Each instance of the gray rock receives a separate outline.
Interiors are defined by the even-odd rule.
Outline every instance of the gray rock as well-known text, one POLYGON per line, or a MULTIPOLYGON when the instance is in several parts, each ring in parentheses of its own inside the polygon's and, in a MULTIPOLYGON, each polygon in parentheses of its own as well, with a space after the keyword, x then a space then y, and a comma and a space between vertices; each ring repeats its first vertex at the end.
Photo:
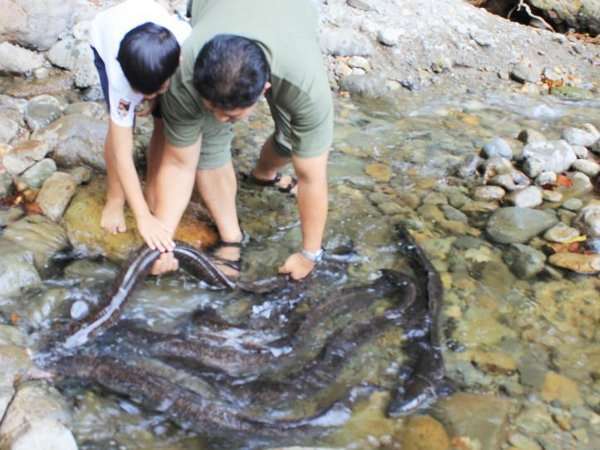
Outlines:
POLYGON ((347 4, 352 7, 359 10, 364 11, 368 11, 372 8, 371 7, 366 1, 362 0, 347 0, 347 4))
POLYGON ((72 38, 66 38, 55 43, 48 53, 48 58, 52 64, 58 67, 72 71, 74 71, 86 55, 91 52, 90 44, 86 42, 77 40, 72 38))
POLYGON ((386 46, 393 47, 398 45, 400 38, 402 34, 402 30, 390 28, 386 28, 381 30, 377 33, 377 41, 386 46))
POLYGON ((0 26, 0 40, 6 39, 17 42, 24 46, 41 51, 47 50, 57 41, 59 36, 72 27, 74 17, 78 10, 77 0, 16 0, 8 0, 9 15, 17 18, 17 26, 9 26, 9 30, 4 30, 0 26))
POLYGON ((490 201, 499 200, 503 199, 506 194, 506 192, 502 187, 498 186, 478 186, 474 191, 473 195, 474 199, 484 201, 490 201))
POLYGON ((468 155, 464 160, 457 170, 457 174, 462 178, 468 178, 474 176, 477 172, 478 167, 482 163, 482 159, 476 155, 468 155))
POLYGON ((531 129, 526 129, 519 132, 518 139, 525 144, 532 144, 541 142, 545 142, 547 140, 543 134, 535 130, 531 129))
POLYGON ((596 238, 600 237, 600 200, 593 200, 580 210, 574 221, 574 225, 590 238, 596 238))
POLYGON ((45 141, 29 140, 15 147, 3 157, 2 163, 8 172, 13 175, 17 175, 23 172, 27 169, 46 156, 50 150, 49 143, 45 141))
POLYGON ((90 48, 86 46, 82 49, 82 53, 78 59, 77 66, 74 71, 74 83, 76 87, 83 89, 91 87, 99 84, 99 79, 97 70, 94 63, 93 53, 90 48))
POLYGON ((105 170, 105 164, 103 154, 103 149, 107 126, 105 121, 82 115, 72 115, 63 116, 48 127, 35 133, 34 138, 45 142, 53 152, 53 157, 59 166, 69 168, 84 165, 90 166, 99 170, 105 170))
POLYGON ((34 131, 45 127, 60 117, 62 113, 61 103, 55 97, 47 95, 42 95, 33 98, 28 103, 25 112, 25 121, 31 130, 34 131))
POLYGON ((43 56, 21 47, 3 41, 0 45, 0 72, 4 72, 20 74, 28 74, 43 65, 44 60, 43 56))
POLYGON ((554 203, 558 203, 562 202, 563 196, 562 192, 549 190, 543 189, 542 194, 543 200, 549 202, 554 203))
POLYGON ((44 214, 52 220, 57 221, 61 218, 68 205, 76 191, 77 183, 69 174, 62 172, 55 172, 52 176, 45 181, 37 197, 37 202, 44 214))
POLYGON ((456 208, 452 206, 448 205, 442 205, 441 208, 447 220, 456 221, 463 223, 468 223, 468 217, 462 212, 456 208))
POLYGON ((388 93, 388 89, 384 81, 380 76, 368 74, 366 75, 351 75, 345 78, 340 81, 340 88, 353 94, 366 97, 373 98, 381 97, 388 93))
POLYGON ((51 158, 46 158, 38 162, 28 169, 19 177, 19 181, 24 183, 31 188, 37 189, 41 187, 45 180, 51 176, 57 170, 55 162, 51 158))
POLYGON ((578 196, 583 195, 589 193, 593 191, 593 185, 589 177, 585 174, 581 172, 574 172, 568 175, 573 184, 571 188, 571 195, 578 196))
POLYGON ((0 175, 0 198, 8 195, 12 192, 13 182, 12 178, 10 174, 6 172, 1 172, 0 175))
POLYGON ((10 207, 12 208, 0 210, 0 227, 5 227, 10 224, 23 217, 24 213, 23 209, 16 207, 10 207))
POLYGON ((530 63, 525 61, 521 61, 513 66, 510 73, 511 78, 519 82, 524 83, 528 82, 531 83, 535 83, 539 81, 541 73, 541 68, 530 63))
POLYGON ((535 184, 539 186, 555 185, 557 181, 557 174, 553 172, 547 171, 543 171, 545 172, 542 172, 537 176, 535 180, 535 184))
POLYGON ((532 278, 544 270, 546 259, 544 253, 524 244, 512 244, 504 255, 503 257, 505 262, 516 276, 523 279, 527 279, 532 278))
POLYGON ((509 144, 503 139, 499 137, 495 137, 493 140, 485 144, 483 148, 483 153, 486 158, 497 156, 510 160, 513 156, 513 152, 509 144))
POLYGON ((576 145, 572 145, 573 150, 578 158, 580 159, 584 159, 588 158, 589 154, 589 152, 587 148, 582 146, 576 145))
POLYGON ((3 256, 0 259, 0 296, 12 296, 20 294, 25 289, 40 285, 42 281, 33 263, 33 256, 32 252, 13 242, 0 237, 0 254, 3 256))
POLYGON ((535 208, 543 203, 542 191, 539 187, 535 186, 529 186, 529 187, 519 190, 512 192, 508 197, 509 202, 519 208, 535 208))
POLYGON ((77 102, 68 105, 64 111, 65 115, 69 115, 73 114, 78 115, 83 115, 88 117, 97 119, 99 118, 103 118, 107 113, 105 104, 101 104, 96 102, 77 102))
POLYGON ((498 174, 508 174, 513 172, 514 168, 510 160, 508 159, 497 156, 493 156, 488 159, 483 161, 484 179, 488 179, 498 174))
POLYGON ((486 48, 493 47, 495 43, 493 35, 491 33, 478 29, 469 31, 469 36, 480 46, 486 48))
POLYGON ((370 40, 361 34, 351 29, 326 29, 322 31, 320 39, 322 49, 327 53, 334 56, 370 56, 373 52, 373 46, 370 40))
POLYGON ((578 159, 571 146, 565 141, 560 140, 558 141, 538 142, 526 145, 523 152, 523 158, 525 159, 524 168, 525 173, 531 177, 535 177, 544 171, 550 171, 558 173, 568 170, 573 163, 578 159))
POLYGON ((92 177, 92 171, 88 167, 82 166, 80 167, 76 167, 71 169, 67 172, 71 175, 78 185, 86 183, 90 181, 92 177))
POLYGON ((39 215, 30 215, 9 225, 4 232, 4 237, 8 240, 20 245, 29 251, 33 254, 35 266, 40 271, 46 269, 52 256, 68 247, 69 243, 65 230, 60 226, 43 216, 39 215))
POLYGON ((0 143, 10 143, 12 139, 16 136, 19 130, 19 126, 17 122, 9 118, 0 116, 0 143))
POLYGON ((351 68, 355 68, 362 69, 365 71, 369 71, 371 68, 369 61, 367 58, 360 56, 353 56, 348 60, 348 64, 351 68))
POLYGON ((522 189, 530 185, 531 181, 526 175, 519 171, 514 169, 509 173, 495 176, 488 181, 489 184, 499 186, 506 190, 511 192, 522 189))
POLYGON ((578 212, 583 206, 583 202, 581 199, 575 198, 571 198, 567 200, 562 204, 562 207, 570 211, 578 212))
POLYGON ((600 133, 592 127, 585 127, 588 128, 584 130, 577 128, 567 128, 563 130, 562 135, 563 139, 572 145, 576 145, 586 147, 590 147, 594 145, 600 138, 600 133))
POLYGON ((554 214, 550 212, 526 208, 510 207, 501 208, 494 212, 488 221, 486 231, 493 241, 506 244, 513 243, 524 243, 556 224, 558 220, 554 214))
POLYGON ((594 161, 585 159, 578 159, 571 165, 572 169, 576 170, 583 173, 589 177, 594 177, 600 173, 600 164, 594 161))

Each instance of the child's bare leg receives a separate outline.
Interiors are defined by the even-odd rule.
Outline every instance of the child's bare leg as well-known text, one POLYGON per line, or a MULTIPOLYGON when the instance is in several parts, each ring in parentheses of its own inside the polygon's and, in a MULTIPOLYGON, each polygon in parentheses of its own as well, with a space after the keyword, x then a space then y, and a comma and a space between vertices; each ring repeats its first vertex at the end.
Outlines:
POLYGON ((146 200, 151 211, 154 212, 156 205, 157 198, 156 185, 156 180, 161 161, 165 143, 165 138, 162 119, 154 118, 154 126, 146 157, 147 157, 147 164, 146 179, 145 194, 146 200))
POLYGON ((124 215, 125 195, 117 176, 116 169, 116 164, 109 148, 110 144, 110 139, 108 135, 105 141, 104 152, 106 164, 107 176, 106 202, 102 212, 101 221, 101 227, 111 233, 126 232, 126 224, 124 215))

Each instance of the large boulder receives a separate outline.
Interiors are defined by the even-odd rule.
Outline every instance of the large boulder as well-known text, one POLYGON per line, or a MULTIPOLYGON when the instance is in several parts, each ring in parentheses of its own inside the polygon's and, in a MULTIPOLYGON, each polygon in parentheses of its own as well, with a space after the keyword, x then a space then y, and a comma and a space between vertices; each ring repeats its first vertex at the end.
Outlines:
POLYGON ((60 35, 73 26, 74 17, 77 11, 77 0, 0 0, 0 7, 2 11, 0 18, 0 41, 9 41, 18 43, 26 47, 42 51, 49 49, 58 39, 60 35))
MULTIPOLYGON (((63 218, 69 239, 73 246, 86 253, 102 255, 114 261, 123 261, 129 256, 130 252, 142 244, 142 240, 136 230, 134 217, 129 210, 126 211, 127 231, 123 233, 113 234, 107 232, 100 227, 100 219, 105 199, 105 184, 103 179, 99 178, 87 186, 82 187, 72 200, 63 218)), ((205 247, 214 244, 217 239, 216 232, 209 224, 198 219, 191 214, 186 214, 178 227, 175 238, 199 247, 205 247)))

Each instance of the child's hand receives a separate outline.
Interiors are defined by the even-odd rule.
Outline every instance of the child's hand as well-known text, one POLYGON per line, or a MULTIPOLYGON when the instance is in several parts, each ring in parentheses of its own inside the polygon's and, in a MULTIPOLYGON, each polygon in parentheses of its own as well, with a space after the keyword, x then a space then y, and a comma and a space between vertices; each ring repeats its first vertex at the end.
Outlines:
POLYGON ((138 231, 150 249, 157 249, 162 253, 171 251, 176 247, 171 237, 172 233, 161 221, 151 214, 149 214, 136 218, 138 231))

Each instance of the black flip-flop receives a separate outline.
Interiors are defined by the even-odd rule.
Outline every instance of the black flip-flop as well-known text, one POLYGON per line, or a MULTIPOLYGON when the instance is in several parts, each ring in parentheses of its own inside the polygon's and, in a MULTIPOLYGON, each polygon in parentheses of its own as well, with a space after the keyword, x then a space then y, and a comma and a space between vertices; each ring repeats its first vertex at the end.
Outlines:
POLYGON ((252 172, 248 173, 241 172, 240 176, 242 180, 248 183, 256 186, 267 187, 274 187, 280 192, 284 193, 291 194, 292 190, 297 186, 298 182, 297 178, 292 176, 289 184, 284 187, 278 186, 278 183, 281 181, 282 175, 281 173, 277 173, 273 179, 267 180, 260 179, 255 177, 252 172))

